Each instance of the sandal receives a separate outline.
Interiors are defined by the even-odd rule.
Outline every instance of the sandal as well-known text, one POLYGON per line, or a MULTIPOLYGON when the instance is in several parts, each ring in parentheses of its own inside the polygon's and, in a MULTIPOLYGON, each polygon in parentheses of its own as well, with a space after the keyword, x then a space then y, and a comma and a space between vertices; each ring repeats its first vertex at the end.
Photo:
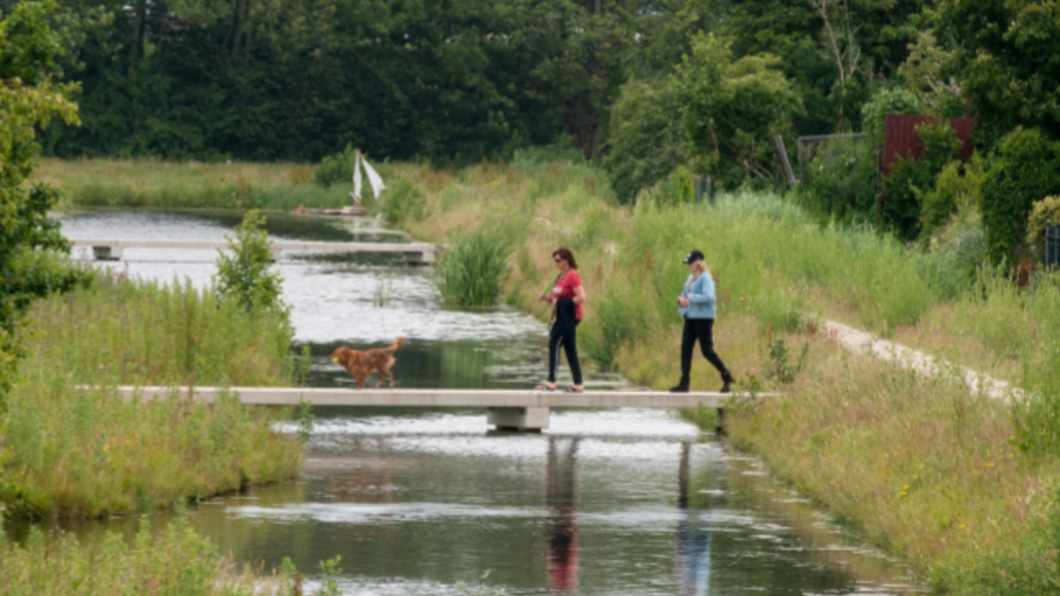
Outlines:
POLYGON ((555 387, 550 387, 544 384, 540 384, 535 387, 534 391, 542 391, 553 392, 555 391, 555 387))
POLYGON ((585 389, 578 389, 572 386, 571 386, 562 391, 565 393, 583 393, 585 389))

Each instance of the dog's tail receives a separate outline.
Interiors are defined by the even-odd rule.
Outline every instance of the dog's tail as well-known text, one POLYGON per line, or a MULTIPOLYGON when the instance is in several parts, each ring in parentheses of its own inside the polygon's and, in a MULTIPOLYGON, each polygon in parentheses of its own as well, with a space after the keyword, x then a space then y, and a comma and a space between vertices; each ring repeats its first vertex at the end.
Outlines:
POLYGON ((389 347, 384 350, 387 352, 392 353, 402 347, 405 342, 405 337, 398 337, 389 347))

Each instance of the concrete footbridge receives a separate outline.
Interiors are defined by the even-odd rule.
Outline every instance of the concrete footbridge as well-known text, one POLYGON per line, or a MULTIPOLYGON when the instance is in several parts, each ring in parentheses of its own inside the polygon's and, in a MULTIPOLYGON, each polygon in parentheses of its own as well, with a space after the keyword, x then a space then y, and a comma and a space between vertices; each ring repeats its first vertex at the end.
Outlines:
POLYGON ((537 431, 548 428, 551 408, 649 408, 658 409, 709 408, 718 411, 719 430, 725 407, 735 400, 773 396, 769 393, 735 393, 725 394, 710 392, 675 393, 644 391, 586 391, 582 393, 572 393, 525 390, 408 389, 398 388, 375 389, 248 387, 141 387, 123 386, 116 388, 124 398, 145 401, 162 398, 175 393, 208 403, 215 401, 226 391, 236 395, 244 405, 273 406, 294 406, 304 399, 315 406, 425 407, 430 408, 459 407, 479 407, 487 409, 487 424, 496 426, 500 430, 537 431))
MULTIPOLYGON (((350 242, 275 241, 271 241, 271 249, 273 260, 279 260, 283 252, 377 253, 395 253, 403 255, 409 265, 428 265, 434 263, 438 247, 432 244, 424 243, 350 242)), ((75 246, 90 247, 95 258, 99 260, 121 260, 124 248, 183 249, 228 249, 228 242, 224 240, 179 240, 157 239, 72 239, 75 246)))

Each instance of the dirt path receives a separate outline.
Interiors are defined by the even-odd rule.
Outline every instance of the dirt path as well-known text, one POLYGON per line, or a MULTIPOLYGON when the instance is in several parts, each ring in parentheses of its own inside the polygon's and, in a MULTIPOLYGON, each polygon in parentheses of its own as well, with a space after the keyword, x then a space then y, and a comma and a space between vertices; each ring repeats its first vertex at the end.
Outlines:
POLYGON ((911 368, 928 375, 935 375, 945 371, 959 375, 972 393, 983 391, 988 397, 1008 401, 1012 395, 1021 393, 1018 389, 1014 389, 1009 383, 895 343, 877 338, 869 333, 835 322, 824 320, 822 327, 827 337, 836 341, 851 351, 870 354, 886 361, 896 360, 905 368, 911 368))

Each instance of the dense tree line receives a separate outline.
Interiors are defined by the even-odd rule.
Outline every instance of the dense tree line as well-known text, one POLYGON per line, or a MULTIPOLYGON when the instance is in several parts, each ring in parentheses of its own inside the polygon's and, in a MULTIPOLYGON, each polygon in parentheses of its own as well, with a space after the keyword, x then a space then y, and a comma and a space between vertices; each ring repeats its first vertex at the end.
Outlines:
MULTIPOLYGON (((63 34, 67 48, 57 76, 80 83, 81 128, 60 128, 45 137, 45 151, 56 155, 159 156, 174 158, 317 159, 352 143, 379 157, 473 159, 503 155, 520 146, 550 143, 565 135, 588 156, 606 154, 611 108, 630 79, 663 87, 699 32, 726 38, 734 63, 747 56, 776 55, 771 67, 790 80, 801 105, 786 132, 825 133, 859 128, 860 109, 874 86, 893 77, 916 37, 925 0, 378 0, 62 0, 52 26, 63 34)), ((9 12, 15 1, 0 0, 0 11, 9 12)))

